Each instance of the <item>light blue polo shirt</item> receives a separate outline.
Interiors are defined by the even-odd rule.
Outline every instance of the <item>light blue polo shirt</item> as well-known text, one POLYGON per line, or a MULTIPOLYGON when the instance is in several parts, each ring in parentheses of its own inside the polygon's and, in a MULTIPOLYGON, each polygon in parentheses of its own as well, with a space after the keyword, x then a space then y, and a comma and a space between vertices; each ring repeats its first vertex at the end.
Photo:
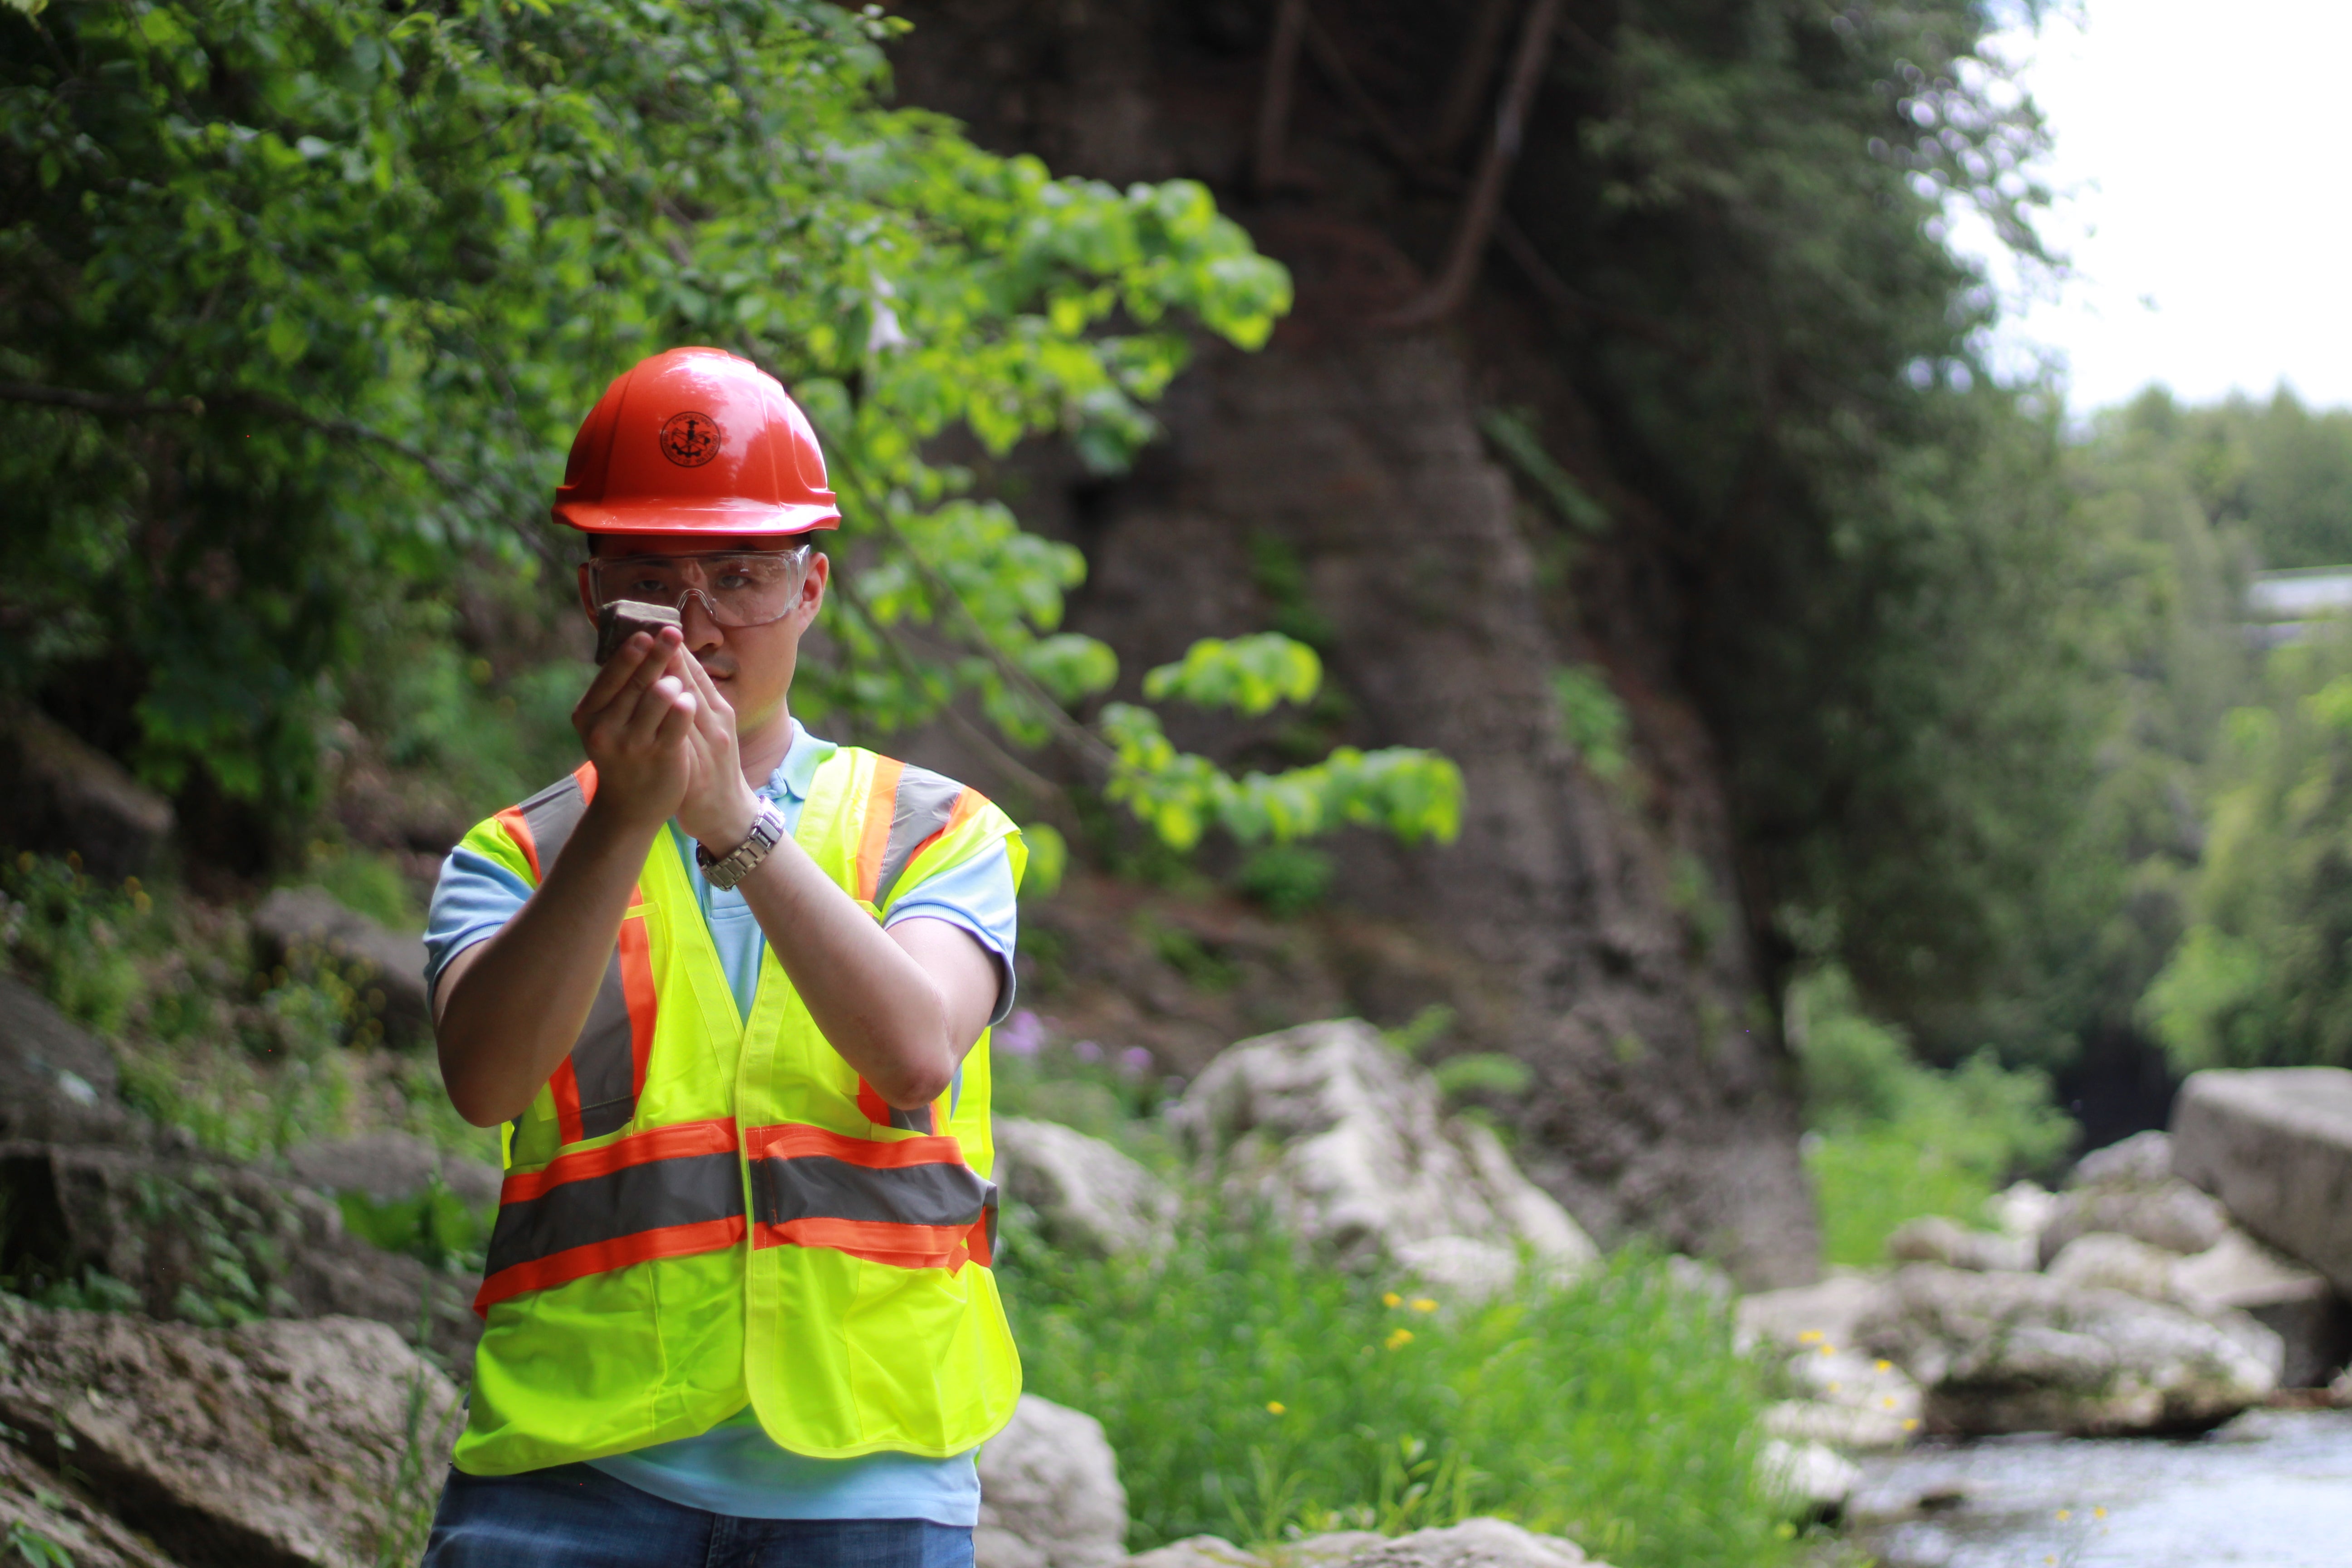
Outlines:
MULTIPOLYGON (((971 1453, 941 1460, 889 1452, 847 1460, 816 1459, 791 1453, 770 1440, 748 1406, 702 1435, 589 1462, 608 1475, 678 1505, 739 1517, 777 1519, 919 1519, 959 1528, 976 1525, 981 1491, 971 1453)), ((1005 1017, 1013 1005, 1017 902, 1009 858, 1001 845, 950 870, 928 879, 892 907, 887 925, 919 917, 943 920, 971 932, 996 960, 1001 987, 992 1024, 1005 1017)), ((530 887, 499 863, 460 847, 446 858, 433 899, 426 934, 428 987, 456 954, 496 933, 528 900, 530 887)), ((673 822, 670 826, 740 1010, 748 1018, 767 943, 740 892, 712 889, 695 862, 692 845, 673 822)), ((837 749, 793 722, 788 752, 760 794, 779 806, 788 834, 794 831, 815 769, 837 749)))

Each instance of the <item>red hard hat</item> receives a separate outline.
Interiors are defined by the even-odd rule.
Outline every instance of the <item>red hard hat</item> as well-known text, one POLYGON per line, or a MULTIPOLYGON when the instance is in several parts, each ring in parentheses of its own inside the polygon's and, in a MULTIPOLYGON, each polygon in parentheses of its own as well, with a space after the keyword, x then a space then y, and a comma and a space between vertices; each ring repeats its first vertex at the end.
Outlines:
POLYGON ((840 516, 814 429, 779 382, 747 361, 717 349, 687 346, 651 356, 616 378, 593 407, 575 437, 551 511, 555 521, 590 533, 780 534, 838 528, 840 516))

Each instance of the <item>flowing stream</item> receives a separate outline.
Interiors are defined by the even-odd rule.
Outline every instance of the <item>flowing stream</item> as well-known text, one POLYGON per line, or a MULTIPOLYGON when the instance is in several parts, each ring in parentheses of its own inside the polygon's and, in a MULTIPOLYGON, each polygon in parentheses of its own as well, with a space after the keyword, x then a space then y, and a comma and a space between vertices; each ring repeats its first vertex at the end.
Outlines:
POLYGON ((2262 1409, 2195 1439, 2076 1439, 2033 1436, 1950 1445, 1932 1444, 1864 1463, 1866 1479, 1851 1504, 1854 1540, 1887 1568, 2342 1568, 2352 1563, 2352 1412, 2262 1409))

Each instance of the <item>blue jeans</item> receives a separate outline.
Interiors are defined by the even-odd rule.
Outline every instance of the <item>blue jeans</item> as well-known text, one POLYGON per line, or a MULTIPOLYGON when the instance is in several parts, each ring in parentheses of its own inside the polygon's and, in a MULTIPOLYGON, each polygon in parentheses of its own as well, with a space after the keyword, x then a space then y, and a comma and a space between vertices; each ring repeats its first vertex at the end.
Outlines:
POLYGON ((487 1479, 450 1471, 424 1556, 422 1568, 973 1568, 972 1531, 919 1520, 758 1520, 713 1514, 661 1500, 581 1463, 487 1479))

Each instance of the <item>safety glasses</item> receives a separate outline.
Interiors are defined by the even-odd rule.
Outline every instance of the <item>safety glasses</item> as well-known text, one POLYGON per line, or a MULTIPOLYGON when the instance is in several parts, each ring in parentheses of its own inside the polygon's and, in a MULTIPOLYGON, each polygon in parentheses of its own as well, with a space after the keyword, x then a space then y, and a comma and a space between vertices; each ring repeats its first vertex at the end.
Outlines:
POLYGON ((683 611, 688 598, 699 600, 716 623, 724 627, 755 626, 782 619, 797 605, 809 566, 810 548, 806 543, 787 550, 592 558, 586 564, 590 593, 597 608, 623 600, 654 603, 683 611))

